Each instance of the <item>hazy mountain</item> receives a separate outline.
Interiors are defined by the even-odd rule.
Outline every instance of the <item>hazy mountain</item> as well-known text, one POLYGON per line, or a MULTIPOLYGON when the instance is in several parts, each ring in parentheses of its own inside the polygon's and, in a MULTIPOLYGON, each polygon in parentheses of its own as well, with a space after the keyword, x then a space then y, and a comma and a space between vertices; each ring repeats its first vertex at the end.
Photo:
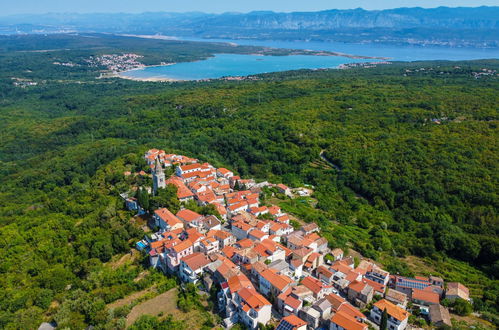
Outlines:
POLYGON ((458 46, 482 46, 495 47, 499 46, 499 7, 456 8, 440 7, 435 9, 408 8, 374 11, 360 9, 346 10, 331 10, 316 12, 301 12, 285 13, 263 12, 212 14, 192 13, 94 14, 57 14, 8 16, 0 18, 0 29, 3 33, 24 32, 51 32, 62 31, 95 32, 154 34, 158 33, 170 35, 221 38, 257 38, 295 40, 325 40, 359 42, 382 42, 399 43, 442 44, 458 46))

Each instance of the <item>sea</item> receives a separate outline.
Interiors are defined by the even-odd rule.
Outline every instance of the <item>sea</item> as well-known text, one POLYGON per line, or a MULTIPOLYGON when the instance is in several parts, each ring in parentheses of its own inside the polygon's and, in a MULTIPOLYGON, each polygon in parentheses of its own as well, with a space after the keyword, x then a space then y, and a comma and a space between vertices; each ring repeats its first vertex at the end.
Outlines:
MULTIPOLYGON (((202 61, 179 63, 171 65, 148 67, 129 71, 120 74, 129 78, 140 79, 202 80, 226 77, 247 76, 264 73, 304 69, 338 68, 342 64, 369 62, 376 61, 369 59, 356 59, 340 56, 316 56, 306 55, 270 56, 227 54, 215 54, 215 56, 202 61)), ((285 41, 265 40, 245 40, 180 38, 180 40, 207 42, 222 42, 243 45, 261 46, 279 48, 337 52, 352 55, 376 57, 385 57, 393 61, 452 60, 450 61, 485 59, 499 59, 499 48, 463 48, 436 46, 376 44, 370 43, 363 44, 328 42, 285 41)))

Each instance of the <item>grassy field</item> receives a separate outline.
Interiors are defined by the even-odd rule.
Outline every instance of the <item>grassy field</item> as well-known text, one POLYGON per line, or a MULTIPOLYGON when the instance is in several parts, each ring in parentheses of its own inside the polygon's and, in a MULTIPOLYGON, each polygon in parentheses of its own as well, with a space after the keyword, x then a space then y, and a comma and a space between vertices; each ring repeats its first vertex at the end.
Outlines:
MULTIPOLYGON (((185 321, 187 329, 199 329, 206 320, 206 316, 199 310, 192 310, 186 313, 177 308, 177 299, 178 289, 174 287, 173 289, 158 295, 150 299, 145 300, 137 304, 131 309, 126 318, 126 326, 128 327, 134 323, 139 317, 146 314, 164 319, 168 315, 172 315, 175 320, 185 321)), ((154 291, 154 288, 149 288, 142 291, 134 293, 107 306, 109 308, 117 308, 129 305, 133 305, 135 301, 144 299, 144 297, 154 291)), ((203 305, 207 306, 204 301, 203 305)))

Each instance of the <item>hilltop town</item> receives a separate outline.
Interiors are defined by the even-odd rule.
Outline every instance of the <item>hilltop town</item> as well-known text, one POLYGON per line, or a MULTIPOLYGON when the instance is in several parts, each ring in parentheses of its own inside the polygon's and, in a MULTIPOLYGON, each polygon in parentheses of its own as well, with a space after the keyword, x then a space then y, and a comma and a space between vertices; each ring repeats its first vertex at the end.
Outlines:
MULTIPOLYGON (((163 150, 151 149, 143 156, 151 171, 152 185, 148 191, 154 195, 169 185, 176 186, 176 196, 181 203, 193 201, 200 206, 212 205, 218 215, 202 215, 183 207, 175 214, 167 208, 156 209, 151 216, 151 227, 157 231, 137 243, 136 248, 149 256, 150 266, 171 275, 176 275, 183 284, 191 283, 208 293, 216 287, 218 309, 223 320, 222 326, 229 328, 238 323, 252 329, 270 324, 277 325, 276 329, 362 329, 375 328, 401 330, 412 327, 409 323, 410 316, 414 324, 421 318, 435 326, 451 326, 449 310, 441 305, 441 301, 470 300, 468 289, 460 283, 444 283, 444 279, 434 276, 409 278, 389 273, 370 260, 348 256, 342 249, 330 245, 317 224, 295 222, 276 205, 264 205, 259 200, 263 188, 270 188, 290 198, 310 193, 302 189, 292 189, 283 184, 275 184, 242 178, 227 168, 218 168, 183 155, 167 154, 163 150), (166 178, 167 171, 173 174, 166 178)), ((124 195, 127 209, 143 214, 148 213, 140 204, 138 198, 124 195)))

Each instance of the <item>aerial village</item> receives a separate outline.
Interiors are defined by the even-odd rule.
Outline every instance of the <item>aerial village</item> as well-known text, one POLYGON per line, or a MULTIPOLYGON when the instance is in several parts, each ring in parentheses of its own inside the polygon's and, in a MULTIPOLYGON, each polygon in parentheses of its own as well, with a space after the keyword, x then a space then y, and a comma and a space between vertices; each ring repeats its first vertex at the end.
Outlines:
MULTIPOLYGON (((251 330, 269 324, 277 325, 276 329, 315 329, 348 330, 381 329, 400 330, 412 328, 408 321, 413 311, 436 327, 451 326, 449 310, 440 304, 442 299, 453 300, 459 298, 470 300, 468 289, 460 283, 444 283, 443 279, 434 276, 409 278, 390 274, 368 259, 356 260, 337 247, 330 246, 315 223, 304 224, 296 230, 290 223, 290 216, 275 205, 265 206, 260 204, 260 192, 264 186, 277 188, 279 192, 293 198, 294 194, 306 194, 301 190, 293 190, 282 184, 258 183, 251 179, 243 179, 227 169, 219 168, 182 155, 166 154, 163 150, 151 149, 145 155, 153 181, 152 194, 172 183, 176 186, 178 199, 182 202, 193 200, 201 207, 212 203, 221 216, 204 216, 188 209, 182 209, 175 215, 166 208, 157 209, 152 216, 154 226, 158 231, 137 243, 137 249, 149 255, 150 266, 179 278, 182 283, 194 283, 200 290, 209 291, 214 285, 217 289, 218 308, 224 327, 229 328, 238 322, 251 330), (165 177, 165 168, 175 169, 170 177, 165 177)), ((144 213, 136 198, 127 196, 126 205, 129 210, 144 213)))

